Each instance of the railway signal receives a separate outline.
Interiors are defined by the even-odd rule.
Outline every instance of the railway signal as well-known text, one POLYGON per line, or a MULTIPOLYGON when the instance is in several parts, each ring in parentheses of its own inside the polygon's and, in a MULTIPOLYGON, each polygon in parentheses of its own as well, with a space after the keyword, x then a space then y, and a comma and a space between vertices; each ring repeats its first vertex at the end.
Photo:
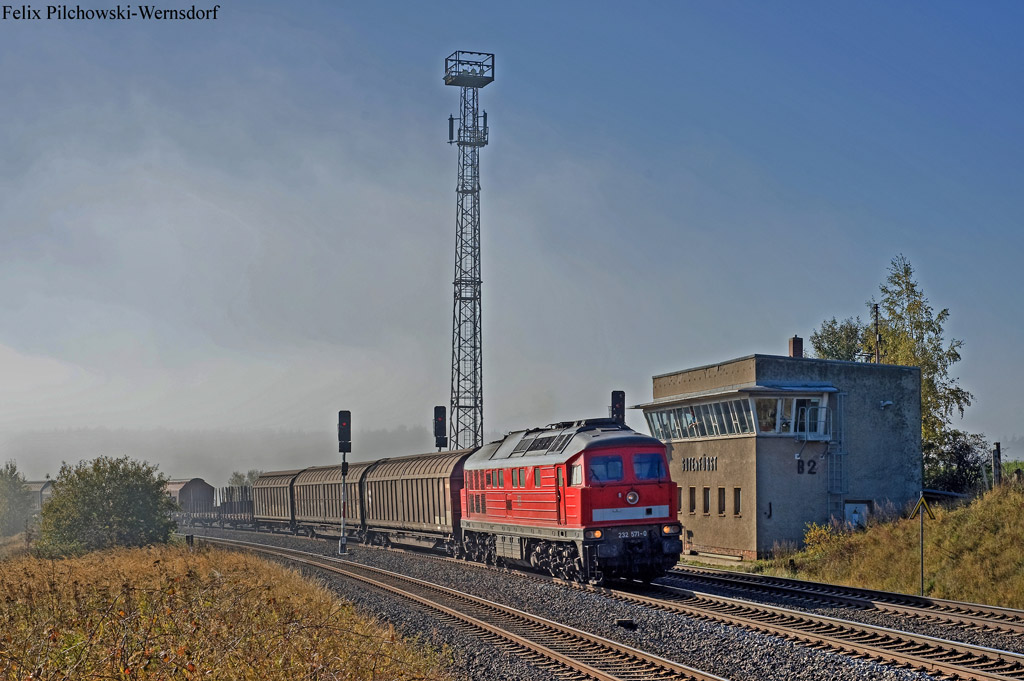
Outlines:
POLYGON ((434 406, 433 432, 435 439, 435 445, 439 451, 447 447, 448 443, 446 423, 446 406, 434 406))
POLYGON ((351 453, 351 414, 349 410, 339 411, 338 433, 339 447, 339 453, 351 453))
POLYGON ((338 427, 339 451, 342 455, 342 491, 341 528, 339 540, 338 554, 343 555, 347 554, 346 519, 347 506, 346 481, 348 466, 345 455, 351 452, 351 412, 347 410, 342 410, 338 412, 338 427))
POLYGON ((921 513, 922 506, 927 513, 930 519, 934 520, 935 516, 931 510, 925 499, 923 490, 917 504, 914 508, 910 516, 911 520, 920 514, 920 531, 919 535, 920 541, 920 595, 924 597, 924 513, 921 513))
POLYGON ((611 396, 611 418, 615 421, 621 424, 625 423, 625 391, 612 391, 611 396))

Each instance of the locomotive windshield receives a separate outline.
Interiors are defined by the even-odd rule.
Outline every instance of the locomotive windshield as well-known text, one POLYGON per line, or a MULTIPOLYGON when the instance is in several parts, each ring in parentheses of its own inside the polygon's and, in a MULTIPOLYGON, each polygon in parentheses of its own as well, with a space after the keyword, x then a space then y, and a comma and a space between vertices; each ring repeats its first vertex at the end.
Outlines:
POLYGON ((634 476, 637 481, 659 480, 667 477, 662 455, 659 453, 636 453, 633 458, 633 464, 634 476))
POLYGON ((589 480, 592 482, 600 482, 621 481, 623 478, 623 465, 622 458, 618 455, 606 455, 602 456, 596 456, 590 459, 587 466, 589 480))

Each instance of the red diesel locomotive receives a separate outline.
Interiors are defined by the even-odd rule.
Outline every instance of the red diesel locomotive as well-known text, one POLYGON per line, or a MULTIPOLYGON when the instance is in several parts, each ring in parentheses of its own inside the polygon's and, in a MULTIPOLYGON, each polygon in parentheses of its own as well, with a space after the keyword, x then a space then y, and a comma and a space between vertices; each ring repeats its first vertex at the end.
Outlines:
POLYGON ((669 477, 663 443, 608 418, 556 424, 540 429, 515 432, 470 454, 463 465, 463 488, 460 495, 462 513, 460 550, 473 560, 530 565, 567 579, 597 583, 607 578, 633 578, 647 580, 660 575, 677 562, 682 549, 677 512, 677 485, 669 477))

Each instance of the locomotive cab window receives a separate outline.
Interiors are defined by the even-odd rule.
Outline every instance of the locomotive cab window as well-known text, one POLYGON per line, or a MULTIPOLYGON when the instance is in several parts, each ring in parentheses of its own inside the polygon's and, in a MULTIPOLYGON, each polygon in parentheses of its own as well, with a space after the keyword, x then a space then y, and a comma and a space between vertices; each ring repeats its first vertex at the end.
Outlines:
POLYGON ((633 464, 634 478, 638 481, 643 481, 660 480, 667 477, 662 455, 659 453, 638 453, 633 456, 633 464))
POLYGON ((504 469, 497 470, 498 476, 497 486, 500 488, 504 488, 504 469))
POLYGON ((534 488, 541 488, 541 469, 538 467, 534 467, 534 488))
POLYGON ((571 479, 570 485, 574 486, 579 486, 583 484, 583 478, 582 465, 578 464, 572 466, 571 479))
POLYGON ((487 471, 486 474, 486 484, 488 487, 492 486, 492 471, 487 471))
POLYGON ((618 455, 607 455, 603 456, 597 456, 590 458, 588 465, 588 477, 591 483, 598 482, 614 482, 623 480, 624 475, 622 458, 618 455))

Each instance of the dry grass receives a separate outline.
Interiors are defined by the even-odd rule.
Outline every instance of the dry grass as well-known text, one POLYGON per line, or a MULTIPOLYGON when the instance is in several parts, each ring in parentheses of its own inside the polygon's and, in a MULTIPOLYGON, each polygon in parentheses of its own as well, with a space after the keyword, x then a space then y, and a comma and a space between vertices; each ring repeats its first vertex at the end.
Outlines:
POLYGON ((0 560, 8 559, 28 554, 29 550, 28 542, 26 542, 24 533, 20 533, 9 537, 0 537, 0 560))
MULTIPOLYGON (((925 518, 924 563, 924 592, 928 596, 1020 608, 1024 605, 1024 485, 1007 484, 968 505, 953 509, 933 508, 936 519, 925 518)), ((864 531, 823 536, 821 528, 814 528, 814 541, 803 551, 759 563, 760 571, 812 580, 915 594, 920 590, 919 520, 900 519, 873 525, 864 531)))
POLYGON ((398 638, 393 630, 356 615, 350 606, 342 604, 325 588, 302 579, 296 572, 245 554, 164 547, 100 552, 73 559, 55 561, 21 557, 0 562, 0 679, 159 679, 294 680, 447 679, 445 655, 419 648, 398 638))

